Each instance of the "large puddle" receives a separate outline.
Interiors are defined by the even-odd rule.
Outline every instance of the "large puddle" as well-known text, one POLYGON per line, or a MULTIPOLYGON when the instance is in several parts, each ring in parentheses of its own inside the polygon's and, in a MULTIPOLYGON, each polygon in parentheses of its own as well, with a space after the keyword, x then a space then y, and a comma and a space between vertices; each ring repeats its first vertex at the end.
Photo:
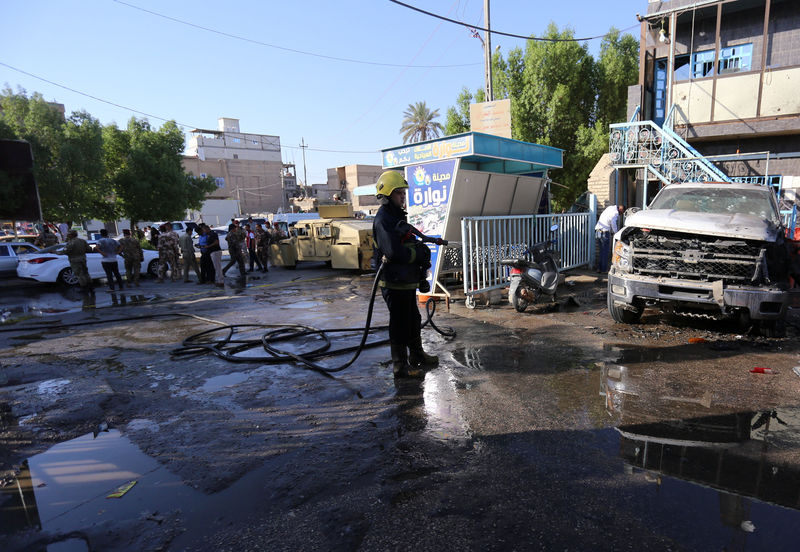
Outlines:
MULTIPOLYGON (((52 535, 68 535, 74 531, 82 531, 107 522, 140 518, 143 512, 169 509, 185 503, 199 493, 183 485, 178 477, 172 474, 156 461, 144 454, 118 431, 114 429, 96 434, 89 434, 54 446, 44 453, 32 457, 22 464, 18 479, 2 489, 2 503, 0 507, 0 534, 8 535, 23 529, 38 529, 52 535), (115 490, 132 482, 136 483, 120 498, 107 498, 115 490)), ((49 545, 48 550, 86 550, 85 541, 65 538, 56 549, 49 545)))
POLYGON ((89 294, 74 288, 66 288, 56 292, 51 291, 37 294, 18 295, 12 292, 4 296, 4 304, 0 310, 0 325, 35 318, 43 318, 113 306, 131 306, 140 305, 160 300, 161 296, 150 293, 146 294, 134 289, 127 289, 113 293, 106 292, 99 285, 95 294, 89 294))
POLYGON ((618 427, 618 454, 628 468, 630 483, 642 485, 641 491, 651 506, 668 512, 676 529, 682 525, 687 531, 703 531, 709 549, 746 549, 761 550, 796 549, 796 529, 800 520, 800 409, 790 408, 767 411, 741 413, 618 427))
MULTIPOLYGON (((440 367, 427 373, 419 388, 421 432, 440 443, 479 442, 536 465, 536 472, 552 472, 555 481, 563 478, 566 493, 584 487, 593 500, 608 500, 609 507, 636 519, 652 532, 675 539, 676 545, 702 549, 795 549, 800 516, 800 407, 790 407, 708 415, 708 397, 703 393, 658 397, 658 401, 675 406, 671 412, 686 412, 685 416, 662 416, 660 420, 628 424, 617 414, 632 405, 632 396, 643 396, 641 381, 633 381, 626 365, 611 363, 588 373, 594 390, 586 399, 608 413, 611 427, 576 430, 534 430, 490 436, 474 434, 462 405, 464 393, 481 393, 480 386, 464 385, 460 378, 472 374, 486 375, 492 368, 484 350, 471 349, 455 356, 464 363, 460 368, 445 359, 440 367)), ((258 512, 274 468, 265 464, 217 494, 206 495, 187 486, 158 461, 146 455, 119 431, 111 430, 61 443, 25 462, 17 479, 0 490, 0 537, 26 529, 57 535, 61 540, 47 550, 94 550, 93 535, 122 523, 160 518, 164 512, 179 511, 182 528, 199 528, 222 515, 238 516, 258 512), (113 491, 132 482, 136 483, 119 498, 107 498, 113 491), (75 538, 76 530, 86 538, 75 538)), ((254 371, 209 377, 199 389, 206 394, 245 384, 254 371)), ((615 351, 615 361, 630 363, 661 360, 669 352, 615 351)), ((57 392, 68 380, 50 380, 41 384, 41 392, 57 392)), ((563 378, 560 362, 540 369, 546 377, 563 378)), ((505 355, 503 366, 525 364, 525 355, 505 355)), ((140 419, 131 423, 139 429, 153 423, 140 419)), ((193 539, 191 530, 180 537, 184 543, 193 539)), ((580 504, 576 504, 576 516, 580 517, 580 504)))

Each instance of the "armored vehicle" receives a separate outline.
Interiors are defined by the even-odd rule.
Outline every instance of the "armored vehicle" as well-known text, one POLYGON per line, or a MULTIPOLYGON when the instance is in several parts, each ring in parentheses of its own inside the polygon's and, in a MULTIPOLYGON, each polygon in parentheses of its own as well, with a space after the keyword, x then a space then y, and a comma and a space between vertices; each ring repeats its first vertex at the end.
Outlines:
POLYGON ((373 251, 372 221, 353 218, 352 205, 319 206, 319 217, 296 221, 289 237, 271 245, 271 257, 273 265, 294 269, 299 261, 323 261, 333 268, 348 269, 372 270, 371 262, 373 251))

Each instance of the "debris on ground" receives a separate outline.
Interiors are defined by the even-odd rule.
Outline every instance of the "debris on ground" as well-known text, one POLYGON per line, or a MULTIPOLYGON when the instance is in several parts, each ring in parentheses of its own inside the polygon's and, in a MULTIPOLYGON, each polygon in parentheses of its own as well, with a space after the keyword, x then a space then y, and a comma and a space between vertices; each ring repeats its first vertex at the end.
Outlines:
POLYGON ((121 498, 136 485, 137 481, 133 480, 124 484, 119 487, 112 493, 106 496, 106 498, 121 498))
POLYGON ((774 372, 771 368, 761 367, 755 367, 750 370, 750 373, 765 374, 773 374, 774 372))

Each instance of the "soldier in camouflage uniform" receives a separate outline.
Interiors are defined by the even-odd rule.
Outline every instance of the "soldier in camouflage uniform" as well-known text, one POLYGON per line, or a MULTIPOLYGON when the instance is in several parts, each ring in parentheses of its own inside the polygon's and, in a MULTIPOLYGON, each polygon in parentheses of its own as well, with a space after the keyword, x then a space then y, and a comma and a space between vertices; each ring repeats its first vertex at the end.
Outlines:
POLYGON ((123 238, 119 240, 120 245, 122 249, 121 253, 124 259, 126 275, 126 279, 129 286, 133 283, 138 287, 140 286, 139 280, 140 276, 140 267, 143 260, 143 253, 141 245, 139 241, 132 237, 129 229, 123 229, 123 238))
POLYGON ((48 226, 43 226, 43 232, 38 236, 33 244, 41 248, 49 247, 58 243, 58 239, 54 234, 50 232, 48 226))
POLYGON ((161 233, 158 239, 159 263, 159 272, 158 283, 163 283, 168 265, 171 270, 171 278, 173 282, 177 281, 179 273, 177 262, 179 255, 179 238, 176 232, 171 229, 171 223, 161 225, 161 233))
POLYGON ((245 231, 239 226, 234 224, 230 224, 226 239, 228 246, 230 257, 230 261, 222 270, 223 276, 230 267, 237 263, 240 272, 241 278, 245 278, 244 246, 246 239, 245 231))
POLYGON ((184 234, 180 236, 179 241, 182 256, 183 270, 183 279, 184 283, 190 282, 189 277, 189 270, 191 267, 194 271, 199 283, 202 281, 201 272, 198 266, 192 238, 192 228, 189 226, 184 234))
POLYGON ((67 234, 68 241, 62 253, 68 256, 70 267, 74 275, 78 278, 78 282, 81 287, 88 291, 93 292, 92 280, 89 275, 86 262, 86 253, 91 252, 90 248, 86 241, 78 237, 77 232, 71 229, 67 234))
MULTIPOLYGON (((256 238, 256 247, 257 255, 262 267, 262 272, 268 272, 269 250, 271 238, 271 233, 268 231, 262 228, 261 224, 256 224, 255 234, 256 238)), ((265 224, 269 225, 269 221, 265 224)))

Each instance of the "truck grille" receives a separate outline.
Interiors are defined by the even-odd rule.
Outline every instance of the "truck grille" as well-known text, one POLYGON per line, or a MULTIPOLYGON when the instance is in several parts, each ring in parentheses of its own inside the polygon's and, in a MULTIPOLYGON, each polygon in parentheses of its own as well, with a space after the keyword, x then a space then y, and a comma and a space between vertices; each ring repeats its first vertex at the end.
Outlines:
POLYGON ((631 240, 633 267, 633 272, 639 274, 691 280, 719 280, 749 282, 758 278, 758 269, 764 254, 763 249, 739 240, 715 240, 707 241, 695 238, 678 238, 647 234, 635 236, 631 240))

